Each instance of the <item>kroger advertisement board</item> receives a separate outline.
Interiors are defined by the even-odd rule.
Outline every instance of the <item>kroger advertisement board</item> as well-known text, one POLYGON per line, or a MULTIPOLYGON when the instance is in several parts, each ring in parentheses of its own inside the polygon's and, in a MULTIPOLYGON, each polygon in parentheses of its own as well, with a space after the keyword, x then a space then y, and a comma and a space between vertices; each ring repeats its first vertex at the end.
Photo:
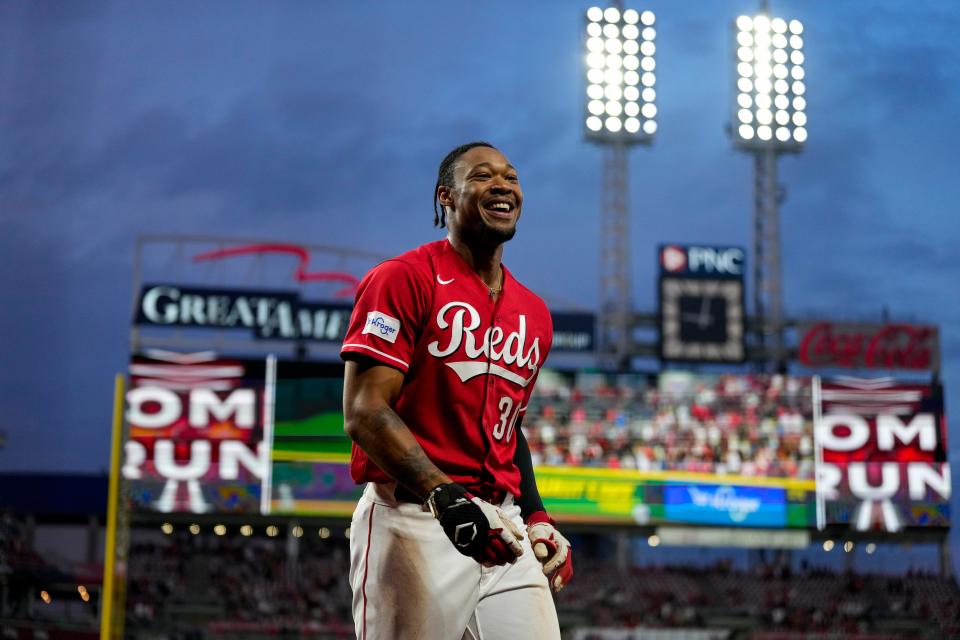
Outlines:
POLYGON ((690 483, 682 485, 668 485, 664 487, 664 516, 668 521, 731 526, 738 525, 773 527, 783 527, 787 521, 785 489, 775 487, 742 487, 738 489, 733 486, 690 483))
MULTIPOLYGON (((537 470, 538 485, 548 510, 560 521, 594 524, 707 526, 804 530, 839 525, 865 530, 904 531, 914 527, 949 527, 950 473, 946 458, 946 429, 939 387, 890 381, 754 375, 697 375, 672 371, 650 376, 559 372, 543 369, 523 425, 537 470)), ((281 362, 272 371, 263 361, 204 360, 168 354, 165 361, 136 357, 131 366, 132 385, 127 397, 129 433, 123 469, 131 505, 140 512, 249 513, 349 516, 360 493, 348 474, 350 443, 342 429, 342 367, 336 363, 281 362)))

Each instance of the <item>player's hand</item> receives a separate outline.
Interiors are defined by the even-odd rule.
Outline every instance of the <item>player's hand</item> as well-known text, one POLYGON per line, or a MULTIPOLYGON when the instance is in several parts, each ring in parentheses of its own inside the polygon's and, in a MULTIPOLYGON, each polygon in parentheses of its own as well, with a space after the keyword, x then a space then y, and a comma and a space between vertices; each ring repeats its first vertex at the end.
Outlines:
POLYGON ((446 534, 459 552, 487 566, 512 563, 524 552, 520 543, 524 535, 517 527, 499 508, 472 495, 461 484, 449 483, 434 488, 428 496, 426 502, 434 516, 438 519, 446 534))
POLYGON ((532 514, 527 520, 527 531, 534 553, 538 560, 543 566, 543 572, 547 576, 552 590, 557 593, 569 582, 573 575, 572 551, 569 542, 555 527, 554 522, 543 510, 532 514))

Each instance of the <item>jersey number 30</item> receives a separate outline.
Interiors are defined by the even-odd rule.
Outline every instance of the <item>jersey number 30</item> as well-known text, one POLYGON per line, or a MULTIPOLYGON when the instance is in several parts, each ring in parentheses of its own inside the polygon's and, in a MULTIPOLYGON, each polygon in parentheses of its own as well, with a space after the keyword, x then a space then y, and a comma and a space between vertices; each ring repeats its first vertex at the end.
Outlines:
POLYGON ((495 440, 503 440, 506 435, 506 442, 509 442, 514 431, 521 408, 519 404, 514 411, 514 401, 508 396, 502 396, 497 406, 501 412, 499 421, 494 426, 492 434, 495 440))

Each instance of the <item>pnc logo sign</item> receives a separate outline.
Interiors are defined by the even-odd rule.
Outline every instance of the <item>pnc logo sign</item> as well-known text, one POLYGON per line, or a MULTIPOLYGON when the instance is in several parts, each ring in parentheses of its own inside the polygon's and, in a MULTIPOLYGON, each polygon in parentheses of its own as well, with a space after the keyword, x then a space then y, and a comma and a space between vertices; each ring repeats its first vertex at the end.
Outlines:
POLYGON ((664 270, 673 273, 680 273, 686 270, 687 262, 687 256, 685 248, 674 245, 670 245, 663 248, 661 252, 661 264, 664 270))
POLYGON ((742 277, 744 271, 745 251, 738 247, 719 247, 688 245, 662 245, 660 251, 661 273, 722 277, 742 277))

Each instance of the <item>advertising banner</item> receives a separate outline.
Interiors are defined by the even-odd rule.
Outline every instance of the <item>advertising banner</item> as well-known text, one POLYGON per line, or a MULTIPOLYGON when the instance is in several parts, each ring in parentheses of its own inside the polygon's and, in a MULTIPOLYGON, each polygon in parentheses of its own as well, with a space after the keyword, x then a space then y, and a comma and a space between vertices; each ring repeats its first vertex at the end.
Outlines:
POLYGON ((246 329, 259 339, 290 340, 311 340, 325 342, 342 342, 349 322, 352 305, 332 302, 308 302, 300 300, 299 293, 294 291, 239 289, 220 289, 163 284, 144 284, 141 290, 134 324, 142 326, 206 328, 211 329, 246 329))
POLYGON ((799 325, 798 360, 809 367, 921 370, 939 370, 939 332, 936 326, 901 324, 810 322, 799 325))
POLYGON ((649 525, 675 524, 806 529, 815 525, 815 481, 784 478, 755 478, 740 476, 719 477, 704 473, 687 473, 672 471, 641 472, 623 469, 593 469, 570 467, 538 466, 536 470, 537 484, 547 510, 557 521, 649 525))
POLYGON ((742 279, 744 275, 746 252, 740 247, 668 244, 661 244, 659 248, 659 263, 661 276, 667 275, 694 277, 742 279))
MULTIPOLYGON (((196 287, 167 284, 143 284, 133 324, 144 327, 170 327, 227 330, 247 330, 256 340, 314 341, 329 343, 341 343, 346 333, 352 310, 352 304, 301 300, 298 291, 196 287)), ((590 353, 596 349, 595 315, 591 313, 569 312, 552 313, 554 327, 553 351, 590 353)))
POLYGON ((591 313, 552 312, 553 326, 553 339, 552 350, 556 351, 589 353, 596 349, 595 315, 591 313))
POLYGON ((809 529, 786 529, 727 527, 720 526, 700 527, 661 525, 656 528, 656 533, 662 545, 671 546, 728 547, 782 549, 805 549, 810 545, 811 537, 809 529))
POLYGON ((671 522, 684 522, 715 525, 755 526, 780 528, 787 526, 785 490, 781 488, 717 485, 686 484, 682 485, 668 485, 664 487, 664 517, 671 522))
POLYGON ((889 378, 873 379, 842 378, 824 381, 815 391, 819 394, 816 440, 820 459, 818 477, 818 526, 843 522, 858 530, 877 529, 894 532, 907 527, 948 527, 950 522, 951 477, 947 457, 947 431, 940 388, 926 385, 898 383, 889 378))

